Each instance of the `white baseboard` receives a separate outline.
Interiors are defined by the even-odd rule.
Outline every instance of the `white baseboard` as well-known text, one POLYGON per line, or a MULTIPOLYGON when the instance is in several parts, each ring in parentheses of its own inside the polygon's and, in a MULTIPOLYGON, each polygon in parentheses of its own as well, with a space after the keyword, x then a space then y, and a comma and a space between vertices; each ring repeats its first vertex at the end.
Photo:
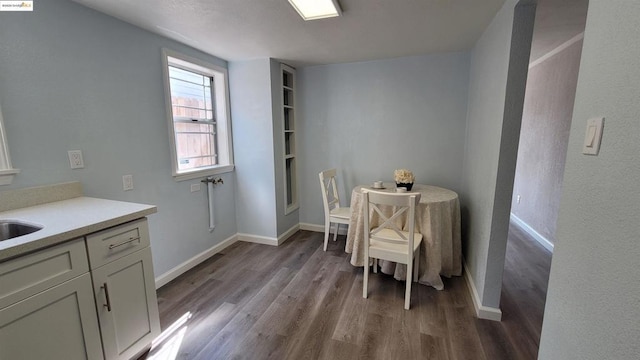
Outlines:
POLYGON ((168 283, 179 276, 227 247, 238 241, 238 235, 234 234, 228 238, 184 262, 163 274, 155 278, 155 285, 157 289, 168 283))
POLYGON ((296 232, 301 228, 300 224, 296 224, 279 236, 277 238, 243 233, 237 233, 238 240, 248 242, 269 245, 274 246, 278 246, 285 242, 289 238, 296 232))
POLYGON ((300 230, 312 231, 315 232, 324 232, 324 225, 320 225, 308 223, 300 223, 299 226, 300 226, 300 230))
POLYGON ((250 242, 253 243, 262 244, 274 246, 278 246, 278 239, 274 237, 269 237, 257 235, 248 234, 244 233, 239 233, 237 234, 239 242, 240 241, 250 242))
MULTIPOLYGON (((299 229, 302 230, 318 232, 324 233, 324 225, 313 224, 309 223, 300 223, 299 225, 299 229)), ((343 224, 339 227, 338 235, 346 235, 347 233, 347 226, 342 226, 343 224)), ((335 228, 335 224, 332 224, 331 227, 333 229, 335 228)))
POLYGON ((296 224, 279 236, 277 240, 277 245, 281 245, 283 243, 287 240, 299 230, 300 230, 300 224, 296 224))
POLYGON ((552 253, 554 249, 554 244, 546 238, 531 227, 525 222, 514 214, 511 212, 510 217, 511 221, 521 229, 533 238, 539 243, 546 249, 552 253))
POLYGON ((482 305, 481 300, 467 266, 465 261, 463 264, 464 268, 464 276, 472 298, 475 311, 478 318, 483 319, 495 321, 501 321, 502 313, 500 309, 498 308, 489 307, 482 305))

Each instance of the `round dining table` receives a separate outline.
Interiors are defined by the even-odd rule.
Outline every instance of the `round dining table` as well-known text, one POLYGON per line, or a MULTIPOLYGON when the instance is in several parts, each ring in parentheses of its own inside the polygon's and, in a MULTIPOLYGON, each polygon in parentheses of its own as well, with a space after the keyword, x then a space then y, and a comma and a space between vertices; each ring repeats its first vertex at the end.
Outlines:
MULTIPOLYGON (((421 245, 418 282, 430 286, 443 291, 444 285, 441 276, 449 277, 462 275, 462 257, 460 223, 460 208, 458 194, 451 190, 435 186, 415 184, 410 192, 417 192, 421 194, 420 202, 416 209, 415 229, 424 236, 421 245)), ((346 241, 345 251, 351 254, 350 263, 355 266, 364 266, 364 222, 362 189, 395 192, 397 186, 393 183, 384 183, 384 189, 375 189, 368 185, 360 185, 353 188, 350 205, 352 210, 346 241)), ((398 280, 406 280, 406 265, 381 260, 381 271, 386 274, 392 274, 398 280)), ((379 225, 379 216, 375 213, 369 213, 370 227, 379 225)), ((393 209, 389 207, 387 216, 392 213, 393 209)))

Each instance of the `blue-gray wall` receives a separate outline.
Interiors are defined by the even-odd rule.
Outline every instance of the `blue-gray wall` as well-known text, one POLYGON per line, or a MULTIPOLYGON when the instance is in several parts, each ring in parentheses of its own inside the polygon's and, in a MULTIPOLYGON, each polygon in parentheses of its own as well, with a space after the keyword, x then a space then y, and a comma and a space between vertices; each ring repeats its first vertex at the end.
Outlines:
POLYGON ((238 233, 255 235, 273 238, 277 236, 277 223, 275 203, 276 199, 273 146, 272 101, 271 90, 270 59, 262 59, 240 62, 231 62, 229 68, 230 86, 236 170, 236 177, 238 189, 236 208, 238 227, 238 233))
POLYGON ((436 185, 459 191, 461 184, 467 102, 469 55, 465 53, 450 53, 354 63, 306 67, 298 70, 298 115, 299 153, 301 157, 299 170, 300 186, 300 223, 324 224, 324 218, 318 172, 333 167, 338 169, 339 184, 343 205, 349 205, 351 189, 358 184, 368 184, 376 180, 393 181, 393 170, 400 168, 412 169, 419 183, 436 185))
POLYGON ((212 234, 208 232, 207 190, 191 193, 190 185, 198 180, 177 182, 172 177, 161 62, 161 48, 165 47, 225 67, 226 62, 68 1, 49 0, 36 2, 33 12, 0 12, 0 97, 13 165, 22 170, 11 186, 4 186, 1 190, 77 180, 83 183, 85 195, 158 205, 158 213, 149 217, 155 272, 158 276, 236 233, 234 177, 232 173, 223 175, 224 184, 215 189, 217 226, 212 234), (85 169, 69 169, 67 150, 83 150, 85 169), (126 174, 133 174, 135 189, 127 192, 122 191, 122 176, 126 174))
POLYGON ((640 358, 640 282, 640 180, 640 69, 637 64, 640 57, 640 2, 632 0, 590 0, 572 121, 569 139, 558 222, 557 240, 552 261, 539 354, 539 359, 579 359, 590 360, 609 359, 628 360, 640 358), (605 123, 599 156, 582 155, 587 119, 604 115, 605 123))
POLYGON ((231 111, 233 115, 234 143, 236 159, 236 177, 238 189, 236 208, 238 233, 275 239, 299 223, 297 210, 287 215, 284 214, 283 152, 284 148, 282 111, 281 107, 282 97, 280 74, 280 63, 274 59, 265 58, 247 61, 229 63, 231 98, 231 111))
POLYGON ((515 12, 517 0, 508 0, 476 43, 472 52, 465 157, 464 161, 462 203, 464 233, 465 259, 468 271, 477 291, 479 305, 497 310, 499 306, 508 228, 510 204, 516 161, 518 140, 532 31, 535 12, 535 5, 522 6, 515 12))

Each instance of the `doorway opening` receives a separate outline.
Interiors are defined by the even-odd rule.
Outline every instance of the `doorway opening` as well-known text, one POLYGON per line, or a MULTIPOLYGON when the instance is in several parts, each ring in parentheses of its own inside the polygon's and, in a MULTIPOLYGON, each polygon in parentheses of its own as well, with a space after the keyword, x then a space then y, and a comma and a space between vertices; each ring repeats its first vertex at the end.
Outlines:
POLYGON ((500 303, 504 315, 511 312, 522 318, 530 337, 535 339, 535 355, 539 346, 552 254, 556 240, 556 226, 562 188, 563 175, 579 69, 588 0, 538 0, 537 5, 525 95, 511 205, 510 221, 500 303))

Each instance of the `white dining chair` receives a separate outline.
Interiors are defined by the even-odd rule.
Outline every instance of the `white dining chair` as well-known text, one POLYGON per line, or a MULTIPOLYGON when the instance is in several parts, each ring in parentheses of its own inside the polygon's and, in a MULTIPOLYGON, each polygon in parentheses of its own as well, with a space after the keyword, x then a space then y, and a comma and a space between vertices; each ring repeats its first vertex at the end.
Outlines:
POLYGON ((330 224, 335 222, 335 230, 333 240, 337 240, 337 235, 340 224, 349 224, 351 213, 350 207, 341 207, 338 192, 336 185, 336 169, 329 169, 319 173, 319 177, 321 185, 325 217, 324 251, 327 251, 328 242, 328 238, 330 230, 330 224))
POLYGON ((364 268, 363 297, 367 299, 368 293, 369 263, 370 258, 386 260, 408 265, 407 266, 405 300, 404 308, 408 310, 410 306, 411 283, 412 279, 417 282, 419 266, 420 245, 422 241, 422 234, 415 232, 415 209, 421 197, 421 193, 393 193, 363 190, 364 240, 364 268), (372 228, 368 216, 373 215, 371 211, 379 216, 381 224, 372 228), (382 206, 389 206, 394 207, 391 216, 387 217, 382 206), (403 214, 406 214, 407 231, 402 230, 403 226, 396 225, 404 220, 403 214))

